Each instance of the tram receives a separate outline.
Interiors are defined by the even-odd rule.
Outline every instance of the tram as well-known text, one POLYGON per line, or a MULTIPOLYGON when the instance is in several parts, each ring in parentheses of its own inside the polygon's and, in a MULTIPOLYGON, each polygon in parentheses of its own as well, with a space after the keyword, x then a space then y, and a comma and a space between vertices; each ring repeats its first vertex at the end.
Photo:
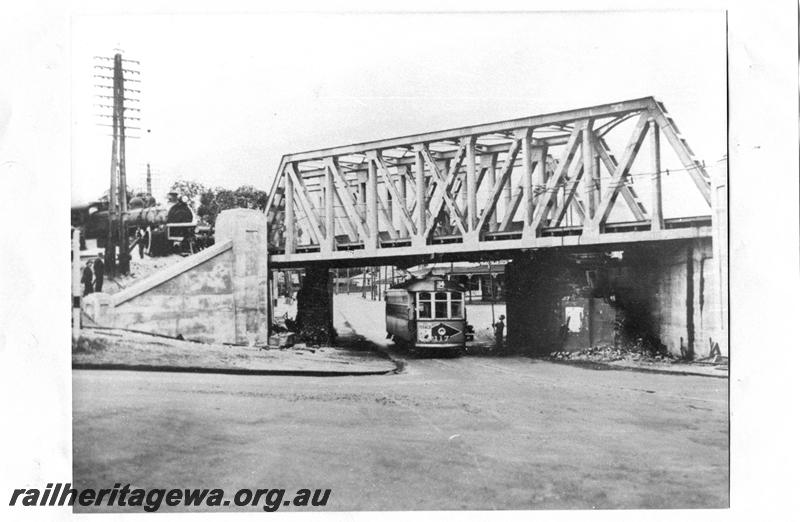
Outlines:
POLYGON ((456 283, 437 276, 429 276, 424 278, 414 278, 389 288, 386 293, 386 322, 387 338, 393 339, 396 344, 412 349, 439 350, 446 352, 458 352, 464 349, 466 341, 472 340, 472 327, 467 324, 464 297, 464 288, 456 283))

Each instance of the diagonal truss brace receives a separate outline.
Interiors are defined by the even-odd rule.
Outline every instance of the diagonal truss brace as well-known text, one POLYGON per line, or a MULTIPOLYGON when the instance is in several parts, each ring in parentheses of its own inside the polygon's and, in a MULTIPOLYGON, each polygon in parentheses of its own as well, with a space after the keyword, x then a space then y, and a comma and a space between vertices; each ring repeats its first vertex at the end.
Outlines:
POLYGON ((665 113, 660 103, 651 100, 650 116, 654 119, 660 130, 667 139, 697 187, 707 204, 711 207, 711 188, 708 174, 700 163, 694 159, 693 154, 687 143, 679 134, 673 121, 665 113))
MULTIPOLYGON (((617 170, 618 164, 616 160, 609 152, 608 146, 603 138, 596 136, 593 142, 595 150, 608 171, 612 175, 617 170)), ((640 221, 646 220, 647 216, 636 196, 627 185, 623 184, 620 188, 620 192, 633 215, 635 220, 640 221)))
POLYGON ((344 209, 348 219, 344 221, 346 227, 352 240, 368 237, 367 230, 356 209, 348 192, 348 185, 342 174, 336 157, 327 157, 324 161, 326 166, 333 176, 333 184, 335 188, 335 194, 337 199, 344 209), (354 223, 357 230, 357 235, 353 229, 354 223))
MULTIPOLYGON (((313 206, 310 202, 308 194, 305 186, 300 180, 295 167, 294 163, 291 162, 286 165, 285 173, 292 178, 295 195, 299 201, 308 223, 308 227, 306 227, 317 244, 321 245, 325 237, 320 225, 319 220, 313 206)), ((286 194, 287 198, 293 196, 290 194, 286 194)))
POLYGON ((396 239, 399 237, 395 228, 394 224, 388 211, 388 205, 379 190, 376 194, 379 218, 382 219, 386 227, 386 231, 391 239, 396 239))
MULTIPOLYGON (((507 231, 523 199, 524 193, 525 192, 522 179, 517 184, 511 197, 510 203, 504 214, 503 218, 500 225, 500 230, 507 231)), ((539 168, 539 159, 533 161, 532 165, 532 169, 539 168)))
POLYGON ((626 178, 641 145, 646 135, 649 116, 645 110, 640 116, 633 131, 631 139, 628 143, 619 164, 611 175, 611 179, 604 194, 597 212, 592 219, 595 226, 600 226, 605 223, 609 215, 622 186, 624 185, 626 178))
POLYGON ((493 187, 476 226, 474 230, 481 231, 486 224, 489 217, 494 213, 502 191, 504 187, 509 180, 518 154, 522 144, 520 139, 515 139, 511 144, 508 151, 507 156, 493 187))
MULTIPOLYGON (((403 199, 398 191, 384 162, 380 151, 372 151, 367 154, 368 161, 373 161, 381 174, 394 202, 399 205, 400 215, 402 220, 411 233, 411 235, 416 235, 416 227, 413 220, 405 206, 399 204, 403 199)), ((390 230, 394 227, 391 225, 390 230)))
POLYGON ((454 182, 460 164, 463 159, 463 147, 459 147, 460 154, 456 161, 452 163, 446 178, 443 177, 426 144, 422 144, 421 151, 424 159, 429 165, 436 187, 434 194, 434 200, 431 206, 431 221, 427 226, 424 237, 428 237, 435 227, 437 223, 437 218, 442 206, 440 199, 443 199, 452 217, 454 217, 457 225, 462 235, 467 235, 464 224, 464 220, 461 212, 449 193, 449 189, 454 182))
POLYGON ((577 150, 580 143, 585 120, 581 120, 576 122, 554 173, 547 182, 543 193, 540 198, 539 203, 536 207, 534 213, 530 228, 531 233, 535 233, 539 231, 544 224, 544 218, 546 213, 555 202, 556 196, 556 189, 565 179, 570 163, 577 150))
POLYGON ((572 163, 568 170, 568 174, 565 179, 566 186, 563 200, 557 206, 553 214, 553 219, 549 222, 548 226, 553 227, 559 226, 566 215, 567 211, 570 206, 576 211, 581 222, 585 223, 586 217, 584 209, 578 200, 576 193, 584 174, 583 156, 576 154, 573 158, 572 163))

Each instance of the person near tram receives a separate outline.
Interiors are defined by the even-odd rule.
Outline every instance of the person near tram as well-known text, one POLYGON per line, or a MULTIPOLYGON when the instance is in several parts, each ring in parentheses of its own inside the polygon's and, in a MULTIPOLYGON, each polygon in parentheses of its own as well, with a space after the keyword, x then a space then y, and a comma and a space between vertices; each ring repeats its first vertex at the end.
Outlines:
POLYGON ((500 315, 497 322, 493 326, 494 330, 495 342, 495 350, 502 350, 504 345, 505 322, 504 324, 505 317, 504 315, 500 315))

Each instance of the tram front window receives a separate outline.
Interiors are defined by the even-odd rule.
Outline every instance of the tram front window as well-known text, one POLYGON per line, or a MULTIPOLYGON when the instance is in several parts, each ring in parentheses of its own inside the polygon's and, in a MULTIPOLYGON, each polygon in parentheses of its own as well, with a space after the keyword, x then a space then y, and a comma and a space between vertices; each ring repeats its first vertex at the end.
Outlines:
POLYGON ((451 295, 450 318, 455 319, 463 319, 463 307, 462 294, 459 292, 452 292, 451 295))
POLYGON ((418 297, 418 318, 423 319, 428 319, 432 318, 431 309, 431 294, 427 292, 421 292, 418 297))
POLYGON ((435 295, 435 318, 444 319, 448 318, 448 293, 444 292, 437 292, 435 295))

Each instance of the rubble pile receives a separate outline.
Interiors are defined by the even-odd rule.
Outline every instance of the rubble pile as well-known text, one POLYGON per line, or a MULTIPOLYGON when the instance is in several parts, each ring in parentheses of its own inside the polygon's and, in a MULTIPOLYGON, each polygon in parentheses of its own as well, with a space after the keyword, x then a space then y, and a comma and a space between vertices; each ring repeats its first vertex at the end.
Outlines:
POLYGON ((271 348, 288 348, 308 345, 311 347, 330 346, 336 341, 337 333, 335 329, 326 327, 324 325, 312 324, 301 327, 295 320, 286 317, 280 322, 273 323, 271 330, 273 333, 270 337, 268 345, 271 348))
POLYGON ((566 351, 554 351, 549 354, 549 358, 560 360, 568 360, 602 362, 627 361, 661 363, 671 363, 679 360, 679 359, 664 352, 654 351, 640 343, 635 344, 615 346, 611 344, 592 347, 577 351, 568 352, 566 351))

